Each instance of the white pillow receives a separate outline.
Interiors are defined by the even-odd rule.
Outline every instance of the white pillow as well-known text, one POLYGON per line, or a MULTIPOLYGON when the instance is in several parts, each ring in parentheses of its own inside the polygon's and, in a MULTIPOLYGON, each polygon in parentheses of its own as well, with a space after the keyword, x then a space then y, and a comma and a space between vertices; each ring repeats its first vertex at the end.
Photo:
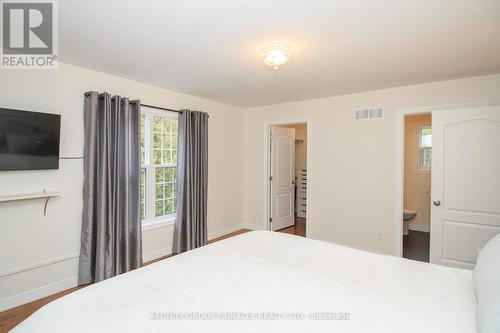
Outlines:
POLYGON ((500 332, 500 234, 498 234, 486 244, 479 254, 474 272, 474 285, 477 297, 478 333, 496 333, 500 332))

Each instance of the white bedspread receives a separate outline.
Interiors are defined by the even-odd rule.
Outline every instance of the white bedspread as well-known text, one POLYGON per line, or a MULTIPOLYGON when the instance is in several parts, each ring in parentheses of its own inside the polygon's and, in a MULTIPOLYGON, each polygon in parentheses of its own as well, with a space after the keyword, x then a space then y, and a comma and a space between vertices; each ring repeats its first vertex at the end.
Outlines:
POLYGON ((14 332, 46 333, 67 332, 270 332, 415 332, 463 333, 476 332, 476 304, 471 271, 450 268, 366 252, 332 244, 280 233, 255 231, 215 243, 82 289, 46 305, 17 327, 14 332), (172 313, 189 315, 208 312, 217 315, 230 311, 232 316, 244 316, 250 313, 276 317, 287 312, 297 314, 298 320, 176 320, 154 319, 172 313), (306 320, 307 316, 316 313, 348 313, 350 320, 306 320))

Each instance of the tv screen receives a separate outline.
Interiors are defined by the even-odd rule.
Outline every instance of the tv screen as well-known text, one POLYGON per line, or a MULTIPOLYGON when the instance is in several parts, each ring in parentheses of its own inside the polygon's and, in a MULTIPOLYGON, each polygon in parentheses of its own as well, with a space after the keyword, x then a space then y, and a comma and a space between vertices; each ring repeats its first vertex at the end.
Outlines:
POLYGON ((59 163, 60 121, 61 115, 34 112, 0 108, 0 170, 29 170, 58 169, 59 163))

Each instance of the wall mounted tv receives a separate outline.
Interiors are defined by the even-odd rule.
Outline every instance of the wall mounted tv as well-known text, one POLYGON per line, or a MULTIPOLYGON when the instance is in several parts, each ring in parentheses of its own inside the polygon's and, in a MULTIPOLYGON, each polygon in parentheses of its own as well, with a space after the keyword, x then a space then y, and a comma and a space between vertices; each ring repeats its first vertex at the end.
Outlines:
POLYGON ((59 161, 60 123, 61 115, 43 113, 0 108, 0 170, 31 170, 58 169, 59 161))

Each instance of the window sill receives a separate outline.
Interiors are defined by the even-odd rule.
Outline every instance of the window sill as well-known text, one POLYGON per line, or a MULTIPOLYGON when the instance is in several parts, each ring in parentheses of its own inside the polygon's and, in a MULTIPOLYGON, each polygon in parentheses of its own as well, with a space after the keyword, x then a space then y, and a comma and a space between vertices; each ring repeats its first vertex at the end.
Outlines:
POLYGON ((152 230, 169 226, 174 225, 175 223, 176 218, 174 217, 169 217, 169 218, 147 222, 141 222, 142 224, 142 231, 145 231, 152 230))

